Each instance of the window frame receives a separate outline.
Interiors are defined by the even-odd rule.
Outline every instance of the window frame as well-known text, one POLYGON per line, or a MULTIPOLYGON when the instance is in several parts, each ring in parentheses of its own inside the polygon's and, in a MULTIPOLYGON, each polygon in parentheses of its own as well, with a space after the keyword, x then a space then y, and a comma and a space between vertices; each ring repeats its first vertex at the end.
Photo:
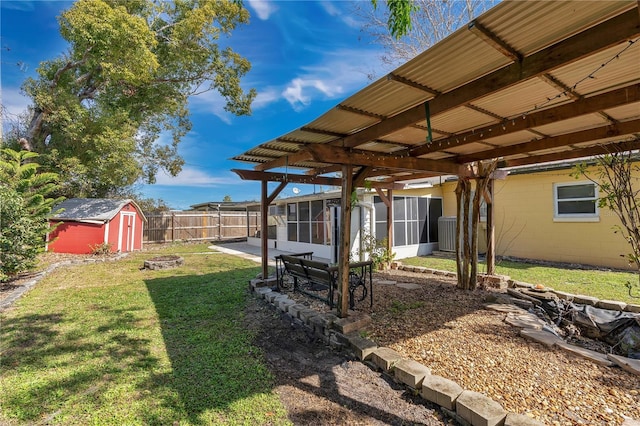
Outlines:
POLYGON ((596 222, 600 220, 600 215, 598 203, 599 195, 598 186, 594 183, 590 181, 582 181, 578 182, 561 182, 553 184, 554 217, 553 218, 555 222, 596 222), (594 213, 559 213, 559 202, 588 201, 594 203, 594 213), (574 186, 585 186, 588 185, 592 186, 595 194, 591 197, 577 197, 560 199, 558 195, 559 189, 574 186))

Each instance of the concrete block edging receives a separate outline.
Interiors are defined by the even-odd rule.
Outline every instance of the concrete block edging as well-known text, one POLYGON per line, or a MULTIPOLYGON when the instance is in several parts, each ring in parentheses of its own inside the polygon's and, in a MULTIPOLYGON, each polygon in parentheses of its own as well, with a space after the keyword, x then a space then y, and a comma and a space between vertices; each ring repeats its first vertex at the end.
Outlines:
MULTIPOLYGON (((413 360, 403 357, 397 352, 389 348, 377 347, 374 342, 358 336, 351 330, 351 336, 346 336, 334 329, 337 318, 331 314, 319 314, 310 317, 307 324, 316 335, 328 344, 334 344, 339 348, 355 352, 358 359, 387 373, 397 382, 419 393, 422 398, 439 406, 449 415, 472 426, 505 425, 505 418, 526 418, 526 416, 515 415, 504 410, 501 405, 483 394, 471 391, 465 390, 455 382, 432 374, 429 368, 413 360), (406 366, 396 375, 394 369, 397 364, 406 366), (466 396, 463 400, 463 404, 456 404, 461 395, 466 396), (346 338, 349 344, 342 343, 339 337, 346 338), (326 321, 326 327, 318 326, 326 321)), ((277 310, 280 300, 276 300, 276 295, 256 291, 256 297, 264 300, 277 310)), ((537 426, 544 424, 528 417, 527 425, 537 426)), ((294 308, 293 316, 298 313, 295 305, 289 305, 289 311, 294 308)), ((517 421, 511 425, 518 425, 517 421)))

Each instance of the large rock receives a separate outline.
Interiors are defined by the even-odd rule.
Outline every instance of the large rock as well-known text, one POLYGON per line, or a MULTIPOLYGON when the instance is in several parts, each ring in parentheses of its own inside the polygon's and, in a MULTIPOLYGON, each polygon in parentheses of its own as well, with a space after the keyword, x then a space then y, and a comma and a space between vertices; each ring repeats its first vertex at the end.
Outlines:
POLYGON ((542 329, 546 324, 546 323, 533 314, 527 313, 508 313, 504 321, 508 324, 512 326, 521 328, 542 329))
POLYGON ((542 344, 548 347, 552 347, 561 343, 564 342, 561 338, 557 336, 552 333, 546 331, 533 329, 523 329, 520 331, 520 335, 528 339, 542 344))

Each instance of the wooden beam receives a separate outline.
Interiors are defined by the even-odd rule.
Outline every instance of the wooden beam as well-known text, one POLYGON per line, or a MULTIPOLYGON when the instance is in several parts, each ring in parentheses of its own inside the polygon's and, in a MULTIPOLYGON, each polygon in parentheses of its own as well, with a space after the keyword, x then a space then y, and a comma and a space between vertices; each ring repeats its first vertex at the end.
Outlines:
POLYGON ((435 96, 441 93, 434 89, 420 84, 412 81, 403 77, 396 75, 390 72, 387 76, 387 80, 397 82, 402 84, 419 90, 430 95, 435 96))
POLYGON ((429 178, 442 175, 438 173, 412 173, 411 175, 399 176, 392 176, 378 181, 382 182, 394 182, 410 180, 429 178))
POLYGON ((539 76, 539 78, 562 93, 563 91, 566 95, 572 99, 576 100, 581 98, 582 96, 575 92, 574 90, 558 80, 550 74, 545 73, 539 76))
MULTIPOLYGON (((535 77, 579 60, 589 55, 609 48, 640 34, 640 18, 637 7, 561 41, 524 58, 519 62, 515 62, 431 99, 429 103, 432 116, 452 109, 461 105, 535 77)), ((416 123, 425 119, 424 105, 420 104, 358 132, 335 141, 334 144, 346 147, 354 147, 416 123)))
POLYGON ((439 160, 423 159, 412 157, 403 157, 379 153, 371 151, 350 151, 334 146, 322 144, 307 147, 313 155, 313 159, 317 161, 338 164, 344 164, 401 170, 416 170, 452 174, 458 174, 458 165, 453 162, 446 160, 439 160))
POLYGON ((373 169, 372 167, 363 167, 358 171, 354 173, 353 178, 353 186, 357 188, 357 187, 361 187, 365 184, 365 179, 372 173, 373 169))
POLYGON ((267 197, 267 205, 270 205, 285 187, 287 186, 288 182, 280 182, 279 186, 267 197))
POLYGON ((342 137, 346 136, 345 134, 327 130, 317 129, 306 126, 300 128, 301 131, 317 134, 319 134, 336 137, 342 137))
POLYGON ((389 198, 381 189, 377 188, 376 187, 376 192, 381 199, 385 205, 385 206, 389 208, 391 206, 391 202, 389 198))
POLYGON ((336 106, 336 109, 348 112, 355 114, 377 119, 379 120, 383 120, 386 118, 385 116, 366 111, 340 104, 336 106))
MULTIPOLYGON (((629 86, 598 95, 578 100, 552 108, 529 114, 524 117, 515 118, 502 123, 494 124, 443 139, 434 141, 431 145, 424 145, 408 150, 409 155, 419 156, 437 151, 443 146, 457 147, 490 138, 506 135, 536 127, 592 113, 596 113, 602 110, 640 101, 640 84, 634 84, 629 86)), ((405 154, 403 151, 398 154, 405 154)))
MULTIPOLYGON (((252 170, 232 169, 231 171, 237 174, 242 180, 259 181, 282 182, 305 184, 311 184, 340 187, 342 183, 341 178, 334 178, 293 174, 269 172, 264 172, 252 170)), ((404 185, 391 182, 365 181, 366 186, 373 188, 394 189, 403 189, 404 185)))
POLYGON ((522 59, 522 55, 509 45, 475 20, 474 20, 469 23, 467 28, 475 35, 486 43, 505 56, 514 61, 519 61, 522 59))
POLYGON ((253 168, 257 171, 263 171, 274 168, 280 167, 291 166, 297 163, 305 161, 310 160, 312 157, 309 152, 305 150, 302 150, 298 152, 293 154, 288 154, 271 161, 257 165, 253 168))
POLYGON ((462 164, 480 160, 503 157, 565 146, 619 136, 640 132, 640 119, 619 123, 561 135, 553 137, 549 137, 524 143, 502 147, 490 150, 457 157, 456 161, 462 164))
POLYGON ((306 175, 313 176, 317 176, 329 173, 334 173, 340 171, 342 169, 340 165, 331 165, 333 166, 321 167, 323 168, 310 169, 305 172, 306 175))
POLYGON ((572 159, 599 155, 603 155, 616 152, 625 152, 640 149, 640 140, 635 140, 626 142, 617 142, 575 150, 569 150, 556 153, 528 157, 501 161, 499 165, 500 168, 520 166, 572 159))

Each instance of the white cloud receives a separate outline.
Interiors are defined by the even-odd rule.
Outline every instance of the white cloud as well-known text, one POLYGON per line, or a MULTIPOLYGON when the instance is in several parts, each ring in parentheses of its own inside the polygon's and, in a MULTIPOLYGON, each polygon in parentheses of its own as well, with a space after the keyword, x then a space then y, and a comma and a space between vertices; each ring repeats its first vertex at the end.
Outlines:
POLYGON ((340 12, 333 2, 329 1, 322 1, 321 0, 320 5, 325 11, 325 12, 331 16, 339 16, 340 12))
POLYGON ((322 94, 327 98, 332 98, 337 94, 342 93, 342 88, 339 86, 332 86, 324 81, 316 79, 308 79, 296 78, 289 83, 289 85, 283 90, 282 95, 291 105, 294 109, 298 109, 309 104, 314 90, 322 94), (302 92, 304 91, 308 94, 306 95, 302 92))
POLYGON ((252 104, 252 109, 259 109, 265 107, 274 102, 280 99, 281 93, 279 89, 272 87, 268 87, 258 91, 257 95, 252 104))
POLYGON ((328 52, 321 56, 322 60, 315 65, 304 67, 301 73, 289 82, 282 91, 282 95, 296 111, 310 104, 315 98, 334 99, 343 97, 363 87, 369 82, 368 77, 370 70, 379 67, 378 59, 374 51, 361 49, 349 50, 344 49, 339 51, 328 52))
MULTIPOLYGON (((340 4, 333 1, 321 1, 319 4, 329 16, 336 17, 348 26, 352 28, 362 28, 363 23, 359 21, 353 17, 353 11, 349 11, 341 10, 335 4, 340 4)), ((349 5, 351 2, 344 2, 345 5, 349 5)))
POLYGON ((0 96, 0 101, 5 113, 12 117, 15 117, 19 114, 23 113, 31 103, 30 99, 22 94, 21 93, 19 88, 3 87, 0 96))
POLYGON ((163 171, 159 171, 156 178, 156 185, 171 186, 178 186, 215 187, 231 185, 240 183, 239 179, 232 176, 214 176, 196 168, 185 166, 178 175, 174 177, 169 175, 163 171))
POLYGON ((189 98, 189 101, 193 108, 201 112, 208 112, 216 116, 226 124, 231 124, 232 117, 233 115, 224 109, 226 101, 217 91, 211 90, 189 98))
POLYGON ((278 9, 274 4, 269 1, 265 0, 249 0, 248 3, 255 12, 259 19, 263 20, 267 20, 270 16, 273 13, 278 9))

